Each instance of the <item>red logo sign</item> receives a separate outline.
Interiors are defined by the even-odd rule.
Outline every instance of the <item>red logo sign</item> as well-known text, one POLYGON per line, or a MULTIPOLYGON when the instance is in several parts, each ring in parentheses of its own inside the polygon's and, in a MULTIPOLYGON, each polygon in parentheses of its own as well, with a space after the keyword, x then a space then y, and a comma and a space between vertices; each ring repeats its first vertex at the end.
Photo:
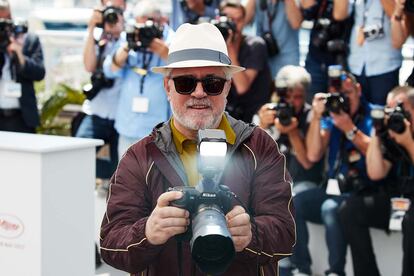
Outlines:
POLYGON ((18 218, 16 216, 4 214, 0 214, 0 237, 10 239, 15 239, 22 235, 24 231, 24 225, 22 221, 18 218))

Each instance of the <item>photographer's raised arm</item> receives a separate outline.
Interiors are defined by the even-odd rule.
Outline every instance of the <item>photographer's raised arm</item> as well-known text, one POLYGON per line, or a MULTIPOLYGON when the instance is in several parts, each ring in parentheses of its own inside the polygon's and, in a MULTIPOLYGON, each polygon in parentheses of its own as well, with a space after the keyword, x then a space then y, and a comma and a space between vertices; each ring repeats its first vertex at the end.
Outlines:
POLYGON ((392 46, 397 49, 400 49, 405 42, 409 34, 407 27, 406 20, 408 20, 408 18, 404 16, 404 5, 402 0, 397 0, 394 11, 393 10, 393 15, 391 18, 391 32, 392 46))
POLYGON ((158 38, 154 38, 151 42, 150 47, 149 49, 154 53, 161 57, 166 63, 168 58, 168 53, 169 49, 166 43, 162 39, 158 38))
POLYGON ((330 132, 325 130, 321 130, 321 125, 320 121, 325 110, 325 106, 324 101, 325 97, 326 97, 324 93, 317 93, 314 97, 312 105, 312 110, 313 114, 312 118, 306 137, 307 158, 312 162, 317 162, 321 159, 325 152, 330 138, 330 132))
MULTIPOLYGON (((246 70, 233 75, 232 79, 238 95, 242 95, 249 91, 250 87, 257 76, 259 70, 251 68, 246 68, 246 70)), ((230 35, 228 41, 227 45, 228 47, 228 53, 233 65, 238 66, 240 66, 240 63, 238 59, 238 54, 240 46, 240 44, 237 44, 233 42, 228 42, 232 39, 232 35, 230 35)))
POLYGON ((102 16, 99 10, 94 10, 91 18, 88 24, 88 29, 87 31, 88 33, 85 46, 83 52, 83 60, 84 66, 87 72, 93 73, 96 69, 97 63, 96 49, 94 48, 96 47, 94 35, 94 30, 97 24, 99 24, 102 20, 102 16))
POLYGON ((285 0, 285 10, 289 24, 294 29, 299 29, 303 20, 303 18, 302 13, 298 4, 296 0, 285 0))
POLYGON ((386 14, 389 18, 391 18, 395 8, 395 0, 381 0, 381 3, 386 14))
POLYGON ((332 17, 336 20, 339 21, 346 19, 348 16, 348 10, 349 0, 334 0, 334 5, 332 17))
POLYGON ((370 179, 375 180, 380 180, 386 177, 386 176, 390 170, 392 165, 389 161, 384 159, 381 149, 381 142, 379 136, 373 136, 369 144, 366 155, 366 162, 367 172, 370 179))
POLYGON ((128 44, 126 43, 119 47, 115 53, 112 58, 111 69, 113 72, 120 70, 125 64, 128 58, 129 52, 128 44))
POLYGON ((303 138, 298 128, 295 128, 295 129, 288 133, 289 140, 295 152, 296 157, 300 164, 306 169, 310 169, 313 165, 314 163, 310 160, 308 159, 305 140, 305 136, 303 138))

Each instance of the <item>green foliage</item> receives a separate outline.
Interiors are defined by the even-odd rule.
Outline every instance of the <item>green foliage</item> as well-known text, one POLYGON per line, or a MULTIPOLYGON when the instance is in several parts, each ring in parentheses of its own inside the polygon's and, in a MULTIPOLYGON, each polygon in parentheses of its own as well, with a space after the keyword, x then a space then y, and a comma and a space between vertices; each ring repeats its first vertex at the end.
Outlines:
POLYGON ((79 90, 74 89, 69 86, 65 84, 59 84, 54 92, 52 96, 47 99, 42 108, 40 114, 40 125, 37 129, 37 133, 60 135, 68 135, 70 132, 70 121, 59 120, 58 116, 63 109, 66 104, 74 104, 81 105, 85 99, 85 95, 79 90))

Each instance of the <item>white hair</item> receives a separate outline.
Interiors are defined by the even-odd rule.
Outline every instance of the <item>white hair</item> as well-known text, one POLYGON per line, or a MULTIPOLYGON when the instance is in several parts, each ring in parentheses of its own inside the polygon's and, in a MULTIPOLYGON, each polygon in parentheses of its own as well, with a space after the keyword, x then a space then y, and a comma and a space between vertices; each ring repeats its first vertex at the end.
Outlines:
POLYGON ((135 18, 138 17, 144 17, 153 16, 154 14, 158 16, 161 16, 161 10, 160 6, 159 1, 147 0, 140 0, 138 1, 137 1, 133 9, 132 13, 135 18))
POLYGON ((300 85, 306 90, 309 86, 311 82, 311 76, 306 70, 306 69, 300 66, 288 65, 286 65, 279 70, 276 76, 275 80, 276 84, 278 81, 283 79, 286 83, 288 88, 293 88, 299 85, 300 85))

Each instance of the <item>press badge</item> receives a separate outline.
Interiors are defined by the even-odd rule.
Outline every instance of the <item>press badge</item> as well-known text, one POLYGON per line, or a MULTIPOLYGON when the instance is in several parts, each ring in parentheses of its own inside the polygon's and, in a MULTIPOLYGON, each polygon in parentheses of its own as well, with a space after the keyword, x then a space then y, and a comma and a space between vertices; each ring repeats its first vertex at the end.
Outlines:
POLYGON ((3 95, 6 97, 11 98, 19 98, 22 96, 21 83, 19 83, 12 81, 6 81, 4 84, 4 91, 3 95))
POLYGON ((134 99, 133 97, 132 107, 132 111, 138 113, 147 113, 149 109, 149 99, 144 97, 135 97, 134 99))
POLYGON ((341 195, 341 194, 338 181, 337 179, 329 179, 327 183, 326 192, 326 194, 330 195, 334 195, 338 196, 341 195))
POLYGON ((402 229, 402 222, 405 215, 411 204, 410 200, 406 198, 391 198, 391 211, 389 225, 389 230, 394 231, 401 231, 402 229))

